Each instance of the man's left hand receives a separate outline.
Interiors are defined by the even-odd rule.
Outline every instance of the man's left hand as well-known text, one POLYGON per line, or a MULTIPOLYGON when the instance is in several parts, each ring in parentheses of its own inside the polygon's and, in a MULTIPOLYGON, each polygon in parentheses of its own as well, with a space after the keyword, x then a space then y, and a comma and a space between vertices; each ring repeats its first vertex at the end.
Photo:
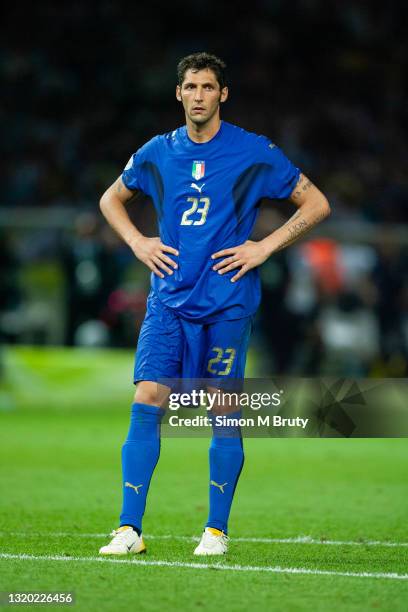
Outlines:
POLYGON ((260 242, 256 242, 248 240, 243 244, 238 246, 225 249, 217 252, 212 255, 212 259, 217 259, 221 257, 226 258, 213 266, 213 270, 216 271, 221 275, 233 269, 240 268, 237 274, 231 278, 231 282, 237 281, 249 270, 262 264, 268 257, 265 246, 260 242))

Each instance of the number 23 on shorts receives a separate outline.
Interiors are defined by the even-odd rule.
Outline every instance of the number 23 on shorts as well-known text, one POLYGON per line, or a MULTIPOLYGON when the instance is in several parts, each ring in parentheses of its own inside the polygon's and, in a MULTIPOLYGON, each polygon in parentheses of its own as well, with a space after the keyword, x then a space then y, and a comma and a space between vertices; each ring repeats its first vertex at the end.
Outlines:
POLYGON ((221 376, 230 374, 236 354, 236 350, 233 348, 228 348, 224 349, 219 347, 214 347, 210 350, 216 354, 216 356, 209 359, 207 367, 207 371, 212 374, 220 375, 221 376))

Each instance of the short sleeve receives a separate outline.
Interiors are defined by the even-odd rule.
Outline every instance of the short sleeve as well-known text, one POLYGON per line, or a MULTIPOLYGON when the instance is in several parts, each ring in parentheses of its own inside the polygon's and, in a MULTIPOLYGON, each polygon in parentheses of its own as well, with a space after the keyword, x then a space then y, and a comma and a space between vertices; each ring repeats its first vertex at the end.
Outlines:
POLYGON ((263 155, 265 162, 270 168, 266 175, 266 182, 265 187, 266 193, 266 197, 273 199, 285 199, 289 197, 293 191, 299 179, 300 171, 284 154, 279 147, 273 144, 272 142, 265 138, 265 143, 264 145, 266 150, 263 155))
POLYGON ((146 168, 148 163, 152 158, 154 154, 154 145, 155 139, 152 139, 139 149, 131 156, 122 173, 122 180, 125 186, 132 191, 139 190, 149 195, 148 188, 148 184, 146 168))
POLYGON ((124 184, 128 189, 133 190, 142 190, 141 185, 141 179, 140 164, 137 157, 138 153, 136 152, 131 156, 124 169, 122 173, 122 180, 124 184))

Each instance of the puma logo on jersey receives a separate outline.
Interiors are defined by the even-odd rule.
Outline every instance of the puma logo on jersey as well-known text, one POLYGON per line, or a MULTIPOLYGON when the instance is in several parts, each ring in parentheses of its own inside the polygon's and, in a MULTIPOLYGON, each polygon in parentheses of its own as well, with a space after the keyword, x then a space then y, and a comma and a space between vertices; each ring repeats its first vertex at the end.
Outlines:
POLYGON ((222 485, 215 482, 216 481, 211 480, 210 483, 210 485, 212 485, 220 489, 221 493, 224 493, 224 488, 228 483, 226 482, 222 484, 222 485))
POLYGON ((125 482, 125 487, 129 487, 134 489, 138 495, 139 493, 138 489, 144 485, 142 484, 135 486, 132 484, 128 482, 125 482))
POLYGON ((203 188, 204 188, 205 183, 204 183, 200 186, 195 183, 191 183, 191 188, 197 189, 196 190, 200 193, 201 193, 203 188))

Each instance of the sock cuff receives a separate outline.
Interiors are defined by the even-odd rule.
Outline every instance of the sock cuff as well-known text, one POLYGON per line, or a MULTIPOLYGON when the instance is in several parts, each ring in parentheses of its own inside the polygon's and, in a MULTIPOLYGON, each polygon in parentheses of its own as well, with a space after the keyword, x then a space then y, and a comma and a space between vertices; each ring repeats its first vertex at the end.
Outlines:
POLYGON ((160 407, 141 403, 134 402, 131 408, 132 415, 143 414, 155 415, 159 420, 163 417, 166 411, 160 407))
POLYGON ((219 520, 209 520, 206 525, 205 527, 215 529, 218 531, 222 532, 226 535, 228 534, 227 523, 219 520))

